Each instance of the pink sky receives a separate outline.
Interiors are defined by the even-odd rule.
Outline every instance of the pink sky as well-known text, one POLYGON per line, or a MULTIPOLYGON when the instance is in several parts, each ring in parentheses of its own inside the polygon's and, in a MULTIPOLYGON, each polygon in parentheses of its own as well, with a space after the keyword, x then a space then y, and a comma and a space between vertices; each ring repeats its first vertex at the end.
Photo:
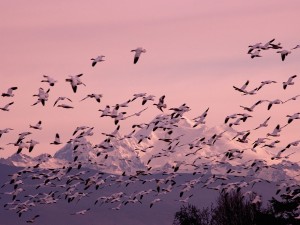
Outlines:
MULTIPOLYGON (((121 103, 132 97, 133 93, 144 92, 157 96, 166 95, 166 101, 169 107, 176 107, 186 102, 193 110, 186 115, 191 118, 201 114, 206 108, 210 107, 206 125, 213 126, 221 124, 227 115, 242 111, 239 105, 249 106, 260 99, 286 99, 299 94, 300 80, 283 92, 281 82, 299 71, 300 49, 295 50, 283 63, 273 49, 262 53, 263 57, 251 60, 247 53, 247 45, 268 41, 273 38, 282 43, 285 48, 289 49, 300 43, 298 26, 300 1, 274 1, 270 2, 254 1, 212 1, 122 1, 60 1, 54 0, 49 2, 33 1, 1 2, 0 28, 2 32, 0 37, 1 49, 1 78, 0 89, 1 93, 11 86, 18 86, 10 112, 1 112, 0 130, 10 126, 15 130, 0 139, 0 146, 6 149, 0 152, 0 157, 6 157, 16 151, 16 147, 7 147, 6 143, 16 141, 19 132, 29 131, 29 124, 34 124, 39 120, 43 120, 43 131, 33 131, 31 138, 41 141, 32 154, 37 155, 43 152, 53 153, 60 147, 48 145, 53 141, 55 133, 60 133, 63 141, 67 141, 75 128, 82 125, 95 126, 95 135, 91 140, 95 143, 102 141, 101 132, 109 132, 114 129, 112 120, 100 119, 98 109, 102 109, 108 104, 121 103), (44 74, 54 77, 58 82, 50 92, 50 97, 44 108, 40 105, 30 107, 36 100, 32 95, 37 93, 39 87, 47 88, 46 84, 40 82, 44 74), (242 96, 232 89, 232 85, 242 85, 246 80, 250 80, 250 87, 257 87, 261 81, 271 79, 280 83, 264 88, 255 96, 242 96), (70 111, 51 106, 58 96, 68 96, 73 100, 75 109, 70 111), (78 93, 73 94, 70 85, 64 81, 69 75, 73 75, 83 73, 82 81, 88 86, 79 86, 78 93), (133 65, 133 55, 130 50, 140 46, 148 50, 143 54, 138 64, 133 65), (100 105, 91 99, 82 102, 78 101, 90 93, 100 93, 104 96, 100 105), (91 68, 90 58, 105 54, 107 60, 91 68)), ((270 132, 279 123, 285 124, 287 114, 292 114, 299 111, 299 100, 275 107, 269 113, 263 106, 254 113, 255 117, 249 125, 252 129, 271 114, 270 126, 266 132, 270 132)), ((300 138, 299 121, 295 121, 283 135, 282 140, 283 144, 300 138)), ((153 108, 145 113, 139 122, 147 122, 160 112, 153 108)), ((121 133, 131 131, 125 126, 137 122, 133 119, 121 126, 121 133)), ((143 108, 137 102, 132 104, 129 111, 134 112, 143 108)), ((0 98, 1 106, 13 100, 0 98)))

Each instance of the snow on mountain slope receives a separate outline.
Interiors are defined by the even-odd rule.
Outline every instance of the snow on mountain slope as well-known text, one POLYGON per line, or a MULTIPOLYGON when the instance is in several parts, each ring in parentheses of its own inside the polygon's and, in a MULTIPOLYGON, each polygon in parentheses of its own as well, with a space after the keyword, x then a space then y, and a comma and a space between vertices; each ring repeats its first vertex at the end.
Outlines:
MULTIPOLYGON (((279 180, 288 175, 295 176, 300 164, 290 162, 286 160, 271 160, 272 155, 266 149, 259 146, 253 149, 253 140, 243 143, 233 140, 238 132, 226 124, 210 128, 203 124, 194 127, 194 122, 184 117, 172 118, 168 115, 157 115, 150 123, 142 125, 140 129, 132 135, 127 135, 123 136, 118 132, 95 146, 84 138, 68 143, 63 147, 52 157, 46 154, 33 158, 23 154, 15 154, 5 160, 2 159, 2 163, 24 167, 39 164, 43 168, 58 168, 71 163, 89 168, 97 169, 105 172, 119 174, 126 172, 126 174, 135 174, 136 171, 145 170, 151 167, 151 172, 173 171, 177 165, 180 172, 184 172, 191 173, 197 170, 199 172, 223 174, 228 173, 232 175, 246 176, 253 175, 273 180, 279 180), (275 163, 277 166, 270 166, 275 163), (231 156, 227 157, 230 152, 231 156)), ((272 149, 273 153, 277 151, 272 149)))

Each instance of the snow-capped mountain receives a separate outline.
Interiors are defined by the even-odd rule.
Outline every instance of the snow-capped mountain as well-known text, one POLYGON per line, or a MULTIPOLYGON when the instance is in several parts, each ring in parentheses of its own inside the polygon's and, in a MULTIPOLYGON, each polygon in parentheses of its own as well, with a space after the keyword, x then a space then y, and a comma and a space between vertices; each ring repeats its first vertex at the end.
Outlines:
POLYGON ((264 148, 257 146, 254 150, 253 143, 242 143, 232 139, 237 135, 237 131, 226 125, 222 125, 210 128, 203 124, 195 127, 193 122, 185 117, 181 117, 168 124, 164 124, 162 117, 166 117, 166 115, 159 115, 149 123, 143 126, 136 132, 130 135, 121 135, 118 131, 99 144, 94 145, 82 137, 68 143, 55 153, 53 157, 47 154, 43 154, 34 158, 23 154, 15 154, 6 159, 1 159, 0 163, 22 167, 38 165, 43 168, 58 168, 71 163, 76 166, 81 166, 100 170, 104 172, 119 174, 134 174, 138 171, 151 168, 153 172, 173 171, 176 166, 179 172, 184 172, 191 173, 196 170, 219 174, 230 173, 231 175, 264 177, 273 180, 277 180, 284 179, 287 175, 291 176, 295 176, 295 171, 299 170, 299 164, 293 163, 286 160, 280 161, 271 160, 272 155, 264 148))

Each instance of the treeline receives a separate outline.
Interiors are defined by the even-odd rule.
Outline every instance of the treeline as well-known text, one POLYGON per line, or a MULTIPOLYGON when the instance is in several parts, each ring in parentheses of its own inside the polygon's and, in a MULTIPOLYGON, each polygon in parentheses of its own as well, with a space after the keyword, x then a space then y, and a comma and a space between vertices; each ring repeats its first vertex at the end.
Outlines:
MULTIPOLYGON (((296 198, 285 195, 281 196, 283 201, 279 201, 273 198, 264 209, 260 200, 255 200, 256 196, 253 194, 246 198, 240 191, 233 191, 229 193, 220 193, 214 206, 204 208, 200 209, 195 206, 190 204, 186 205, 182 205, 179 211, 175 213, 173 225, 300 225, 300 195, 296 198)), ((300 193, 300 189, 295 191, 298 191, 296 192, 300 193)))

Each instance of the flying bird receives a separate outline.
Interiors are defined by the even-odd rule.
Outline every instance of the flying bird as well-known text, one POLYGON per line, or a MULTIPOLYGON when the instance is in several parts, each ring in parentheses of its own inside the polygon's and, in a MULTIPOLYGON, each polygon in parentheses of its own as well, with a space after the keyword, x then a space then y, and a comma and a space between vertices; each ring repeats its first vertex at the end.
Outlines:
POLYGON ((103 55, 99 55, 101 56, 98 56, 95 58, 90 59, 93 60, 92 64, 93 68, 98 62, 106 61, 102 58, 106 57, 103 55))
POLYGON ((258 126, 259 127, 254 128, 254 130, 256 130, 263 127, 267 127, 268 125, 268 121, 269 121, 271 117, 268 117, 265 121, 258 126))
POLYGON ((29 147, 29 152, 31 152, 35 146, 35 145, 39 144, 39 142, 31 139, 32 140, 25 142, 30 144, 29 147))
POLYGON ((282 129, 279 124, 274 128, 275 129, 271 132, 273 133, 267 133, 267 136, 278 137, 280 136, 280 133, 282 129))
POLYGON ((239 106, 242 108, 247 111, 252 112, 253 112, 254 108, 258 105, 267 100, 260 100, 258 101, 253 105, 251 107, 239 106))
POLYGON ((290 124, 293 120, 298 119, 300 119, 300 112, 296 112, 298 113, 294 113, 293 115, 287 115, 288 119, 288 124, 290 124))
POLYGON ((41 127, 42 121, 37 121, 39 122, 35 125, 30 125, 29 124, 30 128, 37 129, 41 130, 43 128, 41 127))
POLYGON ((252 59, 258 57, 263 57, 259 54, 261 50, 259 49, 255 51, 250 53, 251 55, 251 57, 252 59))
POLYGON ((142 99, 142 105, 145 105, 147 101, 154 101, 155 96, 153 95, 150 95, 142 97, 143 101, 142 99))
POLYGON ((13 91, 19 89, 16 87, 12 87, 8 89, 6 93, 2 93, 2 96, 5 97, 13 97, 14 96, 13 91))
POLYGON ((80 77, 84 74, 77 74, 79 75, 71 76, 70 74, 70 78, 68 78, 67 77, 66 82, 70 82, 73 92, 76 93, 77 89, 78 84, 79 85, 83 85, 86 86, 80 79, 80 77))
POLYGON ((57 81, 58 80, 56 80, 49 76, 45 75, 42 76, 46 79, 41 81, 41 82, 45 82, 49 83, 50 86, 54 86, 57 81))
POLYGON ((95 99, 99 104, 101 100, 101 98, 104 96, 101 94, 96 94, 92 93, 94 94, 89 94, 84 98, 79 101, 82 101, 88 98, 95 98, 95 99))
POLYGON ((199 124, 205 124, 205 119, 207 115, 209 108, 207 108, 201 115, 193 119, 194 122, 195 120, 195 125, 194 123, 193 128, 197 127, 199 124))
POLYGON ((0 139, 4 133, 8 133, 10 131, 14 129, 11 128, 7 128, 0 130, 0 139))
POLYGON ((11 102, 7 104, 3 107, 0 107, 1 110, 4 111, 9 111, 9 106, 15 103, 13 102, 11 102))
POLYGON ((62 144, 60 140, 60 137, 58 133, 56 133, 55 138, 55 140, 51 143, 49 144, 52 144, 57 145, 62 144))
POLYGON ((135 65, 138 61, 140 57, 141 53, 145 53, 146 51, 146 49, 141 48, 143 47, 139 47, 133 50, 131 50, 131 52, 135 52, 134 59, 134 63, 135 65))
POLYGON ((300 95, 297 95, 293 97, 288 99, 282 103, 285 103, 292 100, 297 100, 298 97, 300 97, 300 95))
POLYGON ((276 52, 281 54, 281 58, 283 62, 287 56, 287 55, 291 54, 291 51, 287 50, 281 50, 276 52))
POLYGON ((294 85, 293 78, 294 80, 297 76, 298 75, 294 75, 290 77, 289 77, 287 81, 285 82, 283 82, 283 88, 284 90, 288 87, 286 86, 293 85, 294 85))
POLYGON ((283 103, 280 99, 276 99, 272 101, 269 101, 269 103, 267 109, 270 110, 273 104, 282 104, 283 103))
POLYGON ((264 86, 268 84, 274 83, 278 83, 276 81, 270 80, 265 80, 267 81, 262 81, 261 84, 257 89, 257 92, 259 90, 264 86))
POLYGON ((75 107, 65 104, 60 104, 58 105, 57 106, 57 107, 66 108, 67 109, 71 109, 75 107))
POLYGON ((34 217, 26 221, 26 223, 34 223, 37 218, 41 216, 39 215, 35 215, 34 217))
POLYGON ((43 88, 39 88, 39 93, 34 95, 32 95, 38 97, 38 100, 31 106, 33 106, 41 102, 42 105, 45 106, 45 102, 48 100, 49 94, 50 89, 49 88, 46 92, 43 88))
POLYGON ((165 95, 164 95, 159 98, 159 102, 157 103, 152 104, 155 105, 156 105, 156 106, 159 110, 163 112, 163 109, 167 108, 167 105, 164 103, 165 95))
POLYGON ((91 209, 89 208, 87 209, 86 209, 79 211, 76 212, 71 214, 72 215, 84 215, 91 209))
POLYGON ((235 86, 233 86, 234 89, 240 92, 245 93, 247 92, 245 90, 249 83, 249 80, 247 80, 243 85, 243 86, 239 88, 235 86))
POLYGON ((54 107, 58 102, 63 100, 67 100, 71 102, 73 101, 69 98, 65 97, 60 96, 62 97, 58 97, 58 98, 55 102, 53 106, 54 107))

